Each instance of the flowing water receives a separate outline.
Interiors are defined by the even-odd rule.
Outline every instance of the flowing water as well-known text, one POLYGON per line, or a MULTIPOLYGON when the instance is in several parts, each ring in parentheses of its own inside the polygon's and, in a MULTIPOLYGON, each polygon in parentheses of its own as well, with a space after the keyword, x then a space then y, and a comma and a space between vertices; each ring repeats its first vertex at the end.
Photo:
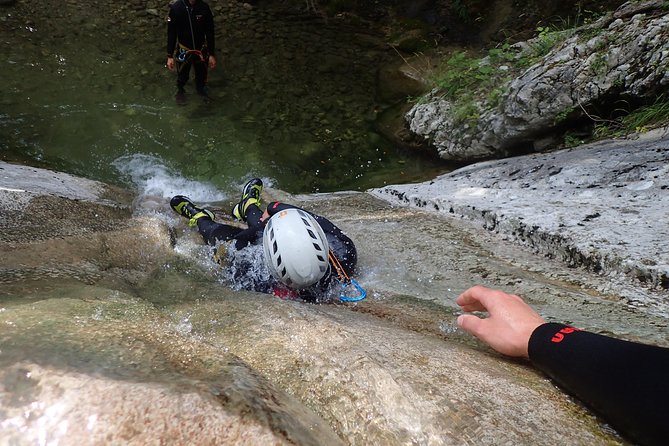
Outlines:
MULTIPOLYGON (((269 188, 267 198, 287 199, 331 218, 356 241, 359 252, 359 281, 369 293, 365 301, 348 305, 334 298, 322 305, 288 301, 246 291, 211 259, 211 251, 186 221, 168 208, 167 202, 176 187, 224 210, 229 208, 230 197, 210 184, 182 176, 155 157, 135 155, 114 163, 138 191, 132 221, 86 203, 35 231, 48 236, 24 244, 9 232, 2 234, 0 306, 0 436, 15 444, 79 444, 85 439, 94 443, 209 443, 212 437, 223 443, 372 444, 516 444, 562 442, 582 444, 615 444, 620 441, 594 418, 530 368, 492 353, 455 327, 457 294, 476 282, 521 293, 545 318, 668 346, 666 314, 634 305, 606 278, 593 277, 537 257, 474 228, 420 211, 394 208, 361 192, 291 196, 269 188), (110 222, 99 236, 88 230, 72 235, 71 224, 86 228, 104 218, 110 222), (604 283, 610 293, 598 293, 604 283)), ((34 208, 19 219, 25 225, 41 208, 34 208)))
MULTIPOLYGON (((73 236, 66 223, 44 228, 45 236, 30 243, 3 232, 0 273, 0 440, 15 444, 142 444, 175 443, 205 444, 215 438, 224 443, 359 444, 614 444, 621 441, 588 413, 523 364, 504 360, 455 328, 457 294, 476 282, 521 293, 546 317, 594 330, 669 346, 666 309, 644 308, 628 297, 641 292, 553 264, 470 227, 419 211, 393 208, 365 194, 347 193, 290 196, 276 189, 298 192, 346 190, 432 177, 445 166, 393 147, 375 132, 374 67, 388 57, 365 31, 339 28, 322 20, 302 19, 216 3, 215 12, 226 19, 221 25, 222 69, 212 74, 212 102, 193 97, 183 108, 173 104, 172 76, 162 66, 164 22, 145 5, 67 1, 52 5, 47 2, 2 9, 1 35, 6 59, 0 117, 0 147, 3 159, 22 160, 126 186, 137 192, 132 222, 96 206, 86 213, 57 206, 63 222, 110 221, 108 226, 73 236), (198 235, 167 207, 168 198, 179 192, 226 212, 238 197, 240 184, 250 175, 261 176, 276 198, 286 198, 333 219, 356 241, 360 255, 359 282, 369 291, 361 303, 312 305, 246 292, 217 267, 198 235)), ((38 207, 20 218, 23 225, 40 225, 38 207)))

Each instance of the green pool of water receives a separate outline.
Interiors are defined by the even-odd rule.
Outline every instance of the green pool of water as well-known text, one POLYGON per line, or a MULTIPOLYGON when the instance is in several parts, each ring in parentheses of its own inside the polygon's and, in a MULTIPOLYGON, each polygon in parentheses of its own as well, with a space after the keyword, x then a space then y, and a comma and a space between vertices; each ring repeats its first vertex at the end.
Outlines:
POLYGON ((428 179, 448 169, 437 159, 396 147, 374 131, 374 119, 381 108, 375 98, 376 69, 395 54, 371 42, 366 30, 342 29, 340 24, 298 16, 275 15, 262 9, 229 9, 235 6, 215 7, 218 29, 219 67, 210 73, 210 101, 192 94, 186 106, 177 106, 174 100, 174 75, 164 68, 165 27, 163 17, 150 14, 138 6, 116 5, 101 0, 82 8, 73 0, 51 10, 46 5, 18 5, 3 9, 1 37, 4 50, 3 96, 0 100, 0 155, 3 159, 29 162, 104 181, 121 183, 125 181, 112 162, 120 157, 137 154, 152 155, 185 176, 225 189, 251 175, 274 179, 274 186, 295 193, 365 188, 428 179), (96 15, 95 8, 106 11, 96 15))

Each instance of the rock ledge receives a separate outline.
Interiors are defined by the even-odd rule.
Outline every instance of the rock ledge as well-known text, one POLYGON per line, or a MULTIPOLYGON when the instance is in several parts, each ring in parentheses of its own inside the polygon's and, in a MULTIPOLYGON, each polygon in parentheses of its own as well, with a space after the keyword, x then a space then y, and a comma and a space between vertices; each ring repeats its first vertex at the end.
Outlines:
POLYGON ((607 141, 567 150, 475 164, 439 177, 433 181, 409 185, 394 185, 370 191, 373 195, 397 204, 419 207, 438 212, 465 217, 481 224, 487 229, 531 247, 536 251, 563 261, 574 267, 584 267, 598 273, 625 276, 652 288, 669 290, 669 253, 666 248, 666 241, 669 237, 669 221, 667 215, 669 200, 669 130, 664 128, 640 135, 636 141, 626 140, 607 141))

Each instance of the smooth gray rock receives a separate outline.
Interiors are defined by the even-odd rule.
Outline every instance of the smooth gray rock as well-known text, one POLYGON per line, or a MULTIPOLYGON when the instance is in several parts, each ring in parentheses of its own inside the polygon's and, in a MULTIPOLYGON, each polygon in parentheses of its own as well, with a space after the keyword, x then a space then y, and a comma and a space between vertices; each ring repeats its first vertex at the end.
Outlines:
POLYGON ((501 157, 530 149, 537 150, 552 146, 540 141, 556 131, 563 117, 571 113, 580 114, 592 104, 610 108, 616 100, 628 98, 651 99, 669 86, 669 15, 661 2, 626 3, 614 14, 609 14, 591 25, 581 28, 537 63, 504 86, 505 91, 498 106, 489 106, 485 100, 475 103, 481 114, 476 124, 458 122, 454 116, 452 103, 436 94, 428 102, 417 104, 405 115, 411 131, 427 140, 443 159, 461 161, 501 157))
MULTIPOLYGON (((460 444, 539 443, 612 444, 616 437, 599 427, 599 421, 526 364, 502 358, 451 327, 454 317, 451 287, 461 289, 481 280, 480 270, 491 284, 506 282, 511 274, 493 255, 470 243, 475 235, 426 212, 398 211, 364 193, 293 197, 288 200, 333 217, 360 244, 361 280, 371 295, 358 305, 310 305, 232 289, 216 280, 220 274, 197 233, 167 207, 167 200, 135 199, 132 214, 119 202, 100 204, 99 183, 83 181, 72 193, 87 200, 73 200, 57 196, 71 177, 31 168, 34 188, 0 181, 0 204, 17 215, 34 212, 36 202, 46 202, 52 212, 42 212, 43 225, 33 225, 23 240, 18 232, 0 249, 9 282, 0 287, 0 336, 1 436, 16 444, 32 444, 39 439, 73 445, 92 440, 141 445, 154 440, 169 444, 193 443, 278 444, 460 444), (106 227, 95 226, 105 206, 114 210, 106 227), (41 179, 55 178, 52 194, 41 179), (25 271, 38 271, 33 277, 20 276, 25 271), (150 205, 153 215, 138 212, 150 205), (112 259, 107 267, 100 263, 104 257, 112 259), (123 215, 112 219, 118 205, 123 215), (177 239, 170 255, 172 235, 177 239), (59 225, 68 229, 51 233, 59 225)), ((550 297, 547 308, 555 308, 556 295, 570 302, 591 298, 535 282, 536 270, 524 280, 528 289, 543 289, 530 299, 550 297)), ((5 174, 14 168, 1 163, 5 174)), ((624 311, 627 322, 635 317, 624 311)))
POLYGON ((443 213, 464 216, 499 234, 531 247, 537 251, 575 266, 585 267, 610 277, 621 275, 638 285, 665 290, 669 289, 669 255, 664 243, 669 237, 669 221, 666 216, 669 205, 669 130, 665 128, 639 135, 635 139, 612 140, 561 151, 480 163, 462 168, 425 183, 389 186, 372 191, 374 195, 398 204, 418 207, 443 213))

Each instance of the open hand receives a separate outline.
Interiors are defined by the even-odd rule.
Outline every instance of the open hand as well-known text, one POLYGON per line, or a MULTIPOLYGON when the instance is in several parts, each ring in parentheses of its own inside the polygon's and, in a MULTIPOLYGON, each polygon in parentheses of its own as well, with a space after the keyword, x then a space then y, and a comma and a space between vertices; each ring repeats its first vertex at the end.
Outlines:
POLYGON ((528 357, 528 345, 531 334, 539 326, 546 322, 528 305, 518 296, 480 286, 475 286, 465 291, 456 299, 456 303, 466 312, 479 311, 485 311, 489 313, 489 317, 483 319, 473 315, 464 314, 458 317, 457 322, 462 329, 475 336, 502 354, 517 357, 528 357))

